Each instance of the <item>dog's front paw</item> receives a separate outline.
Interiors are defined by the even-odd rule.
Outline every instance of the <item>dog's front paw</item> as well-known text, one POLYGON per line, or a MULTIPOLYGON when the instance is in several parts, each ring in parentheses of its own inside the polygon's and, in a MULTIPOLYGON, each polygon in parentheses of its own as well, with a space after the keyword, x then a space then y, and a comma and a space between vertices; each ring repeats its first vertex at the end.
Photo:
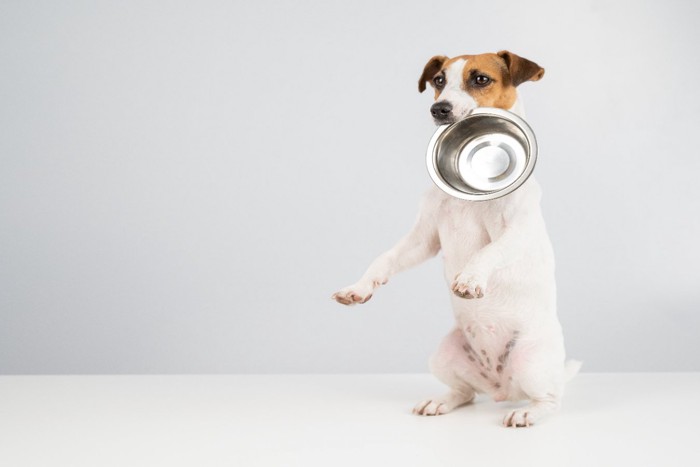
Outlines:
POLYGON ((482 298, 486 290, 486 281, 484 275, 463 272, 457 275, 454 280, 451 287, 452 291, 459 297, 469 299, 478 298, 482 298))
POLYGON ((342 304, 347 305, 362 304, 366 302, 371 298, 374 287, 370 284, 364 284, 358 283, 344 288, 333 294, 331 298, 342 304))

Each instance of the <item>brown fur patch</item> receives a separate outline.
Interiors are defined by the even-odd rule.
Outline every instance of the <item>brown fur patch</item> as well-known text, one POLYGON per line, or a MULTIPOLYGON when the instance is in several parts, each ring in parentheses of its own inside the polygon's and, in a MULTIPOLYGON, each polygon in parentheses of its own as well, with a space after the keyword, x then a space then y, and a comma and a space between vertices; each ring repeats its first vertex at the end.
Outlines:
POLYGON ((444 67, 444 63, 449 59, 445 56, 434 56, 427 62, 418 83, 418 88, 421 93, 426 89, 426 82, 430 81, 432 86, 432 78, 444 67))
POLYGON ((535 63, 527 59, 521 57, 511 52, 503 50, 496 54, 503 59, 509 71, 509 75, 513 86, 517 86, 526 81, 538 81, 544 76, 544 69, 535 63))
POLYGON ((514 104, 517 97, 515 87, 510 85, 510 81, 507 77, 508 71, 503 62, 496 54, 482 54, 469 57, 463 70, 463 81, 462 86, 472 97, 476 102, 479 107, 493 107, 505 109, 510 109, 514 104), (491 79, 490 84, 484 87, 478 87, 472 84, 472 78, 480 74, 485 75, 491 79))

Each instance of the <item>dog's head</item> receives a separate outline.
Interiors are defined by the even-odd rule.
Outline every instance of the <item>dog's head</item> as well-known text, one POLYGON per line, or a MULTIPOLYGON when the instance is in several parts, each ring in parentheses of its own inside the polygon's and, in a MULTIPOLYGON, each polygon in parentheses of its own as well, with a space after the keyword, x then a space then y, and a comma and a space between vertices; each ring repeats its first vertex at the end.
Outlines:
POLYGON ((436 124, 452 123, 463 118, 474 108, 484 106, 501 108, 507 110, 513 107, 517 98, 516 87, 526 81, 538 81, 544 74, 544 69, 535 63, 507 51, 501 51, 496 54, 464 55, 452 58, 444 56, 434 56, 427 63, 419 80, 419 91, 424 92, 428 81, 435 91, 435 101, 430 110, 436 124))

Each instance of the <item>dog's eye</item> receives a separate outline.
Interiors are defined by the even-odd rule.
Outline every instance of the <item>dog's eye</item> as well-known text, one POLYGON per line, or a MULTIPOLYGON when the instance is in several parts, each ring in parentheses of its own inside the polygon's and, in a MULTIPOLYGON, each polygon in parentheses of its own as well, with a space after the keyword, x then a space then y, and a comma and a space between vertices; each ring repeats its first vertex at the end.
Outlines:
POLYGON ((485 86, 491 82, 491 80, 488 76, 482 75, 477 75, 474 79, 474 83, 478 86, 485 86))
POLYGON ((445 78, 442 76, 436 76, 433 80, 434 84, 438 87, 440 87, 444 85, 445 83, 445 78))

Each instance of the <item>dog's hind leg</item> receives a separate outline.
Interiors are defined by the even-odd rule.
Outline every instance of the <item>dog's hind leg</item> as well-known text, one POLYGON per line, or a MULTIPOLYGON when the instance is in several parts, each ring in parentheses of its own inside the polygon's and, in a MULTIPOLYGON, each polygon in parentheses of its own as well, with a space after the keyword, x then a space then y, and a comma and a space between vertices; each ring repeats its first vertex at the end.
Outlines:
POLYGON ((470 402, 475 398, 475 391, 465 378, 465 370, 470 365, 463 347, 466 341, 461 330, 455 329, 443 339, 438 349, 430 361, 431 372, 442 382, 451 389, 444 395, 423 400, 414 407, 413 413, 419 415, 441 415, 449 412, 455 408, 470 402))
POLYGON ((552 358, 552 355, 563 355, 563 345, 558 353, 556 344, 551 346, 543 346, 527 355, 516 356, 520 361, 516 364, 518 368, 514 372, 513 377, 521 392, 530 402, 527 406, 508 412, 503 419, 503 425, 507 427, 528 427, 536 423, 559 409, 564 390, 564 384, 566 373, 562 358, 552 358))

